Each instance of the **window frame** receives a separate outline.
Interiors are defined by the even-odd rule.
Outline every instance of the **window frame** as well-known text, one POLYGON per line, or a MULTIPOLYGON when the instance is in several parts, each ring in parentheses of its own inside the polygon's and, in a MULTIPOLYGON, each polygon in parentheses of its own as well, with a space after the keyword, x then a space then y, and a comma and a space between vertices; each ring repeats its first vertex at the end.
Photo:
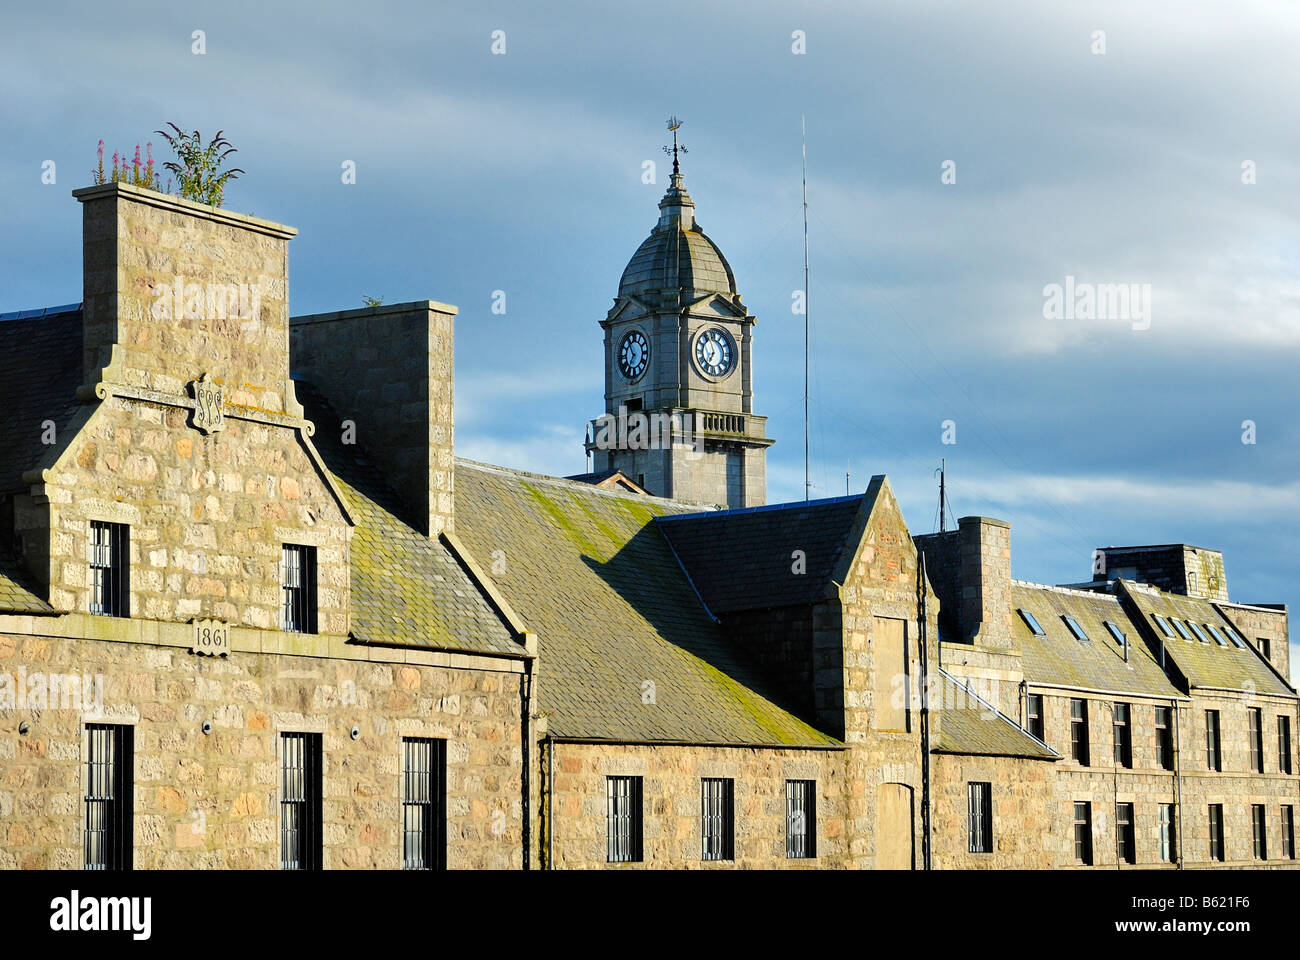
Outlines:
POLYGON ((968 797, 967 823, 968 827, 968 852, 974 854, 994 854, 992 790, 992 781, 972 781, 967 783, 968 797))
POLYGON ((1060 617, 1075 638, 1082 642, 1090 642, 1089 636, 1074 616, 1066 614, 1060 617))
POLYGON ((643 862, 643 780, 642 776, 613 775, 606 777, 606 788, 607 863, 643 862), (627 828, 624 832, 620 827, 625 823, 627 828))
POLYGON ((402 751, 402 793, 401 800, 402 870, 446 870, 446 739, 403 737, 401 741, 402 751))
POLYGON ((1174 770, 1173 743, 1173 721, 1174 713, 1172 707, 1156 705, 1154 709, 1155 740, 1156 750, 1156 762, 1161 769, 1174 770))
POLYGON ((1026 608, 1018 608, 1018 612, 1022 619, 1035 636, 1046 636, 1046 632, 1039 623, 1036 617, 1026 608))
POLYGON ((1114 753, 1114 761, 1116 765, 1125 769, 1132 769, 1133 765, 1132 734, 1132 713, 1131 704, 1120 701, 1112 703, 1112 726, 1114 753), (1123 720, 1119 719, 1122 711, 1123 720))
POLYGON ((1278 750, 1278 766, 1279 772, 1288 775, 1293 773, 1290 715, 1280 714, 1277 718, 1278 750))
POLYGON ((1205 713, 1206 719, 1206 751, 1207 769, 1214 772, 1222 772, 1221 722, 1220 711, 1216 709, 1207 709, 1205 713))
POLYGON ((130 525, 123 523, 93 519, 89 521, 87 547, 88 579, 89 583, 88 610, 91 615, 123 618, 130 617, 130 525))
POLYGON ((1204 633, 1196 622, 1189 619, 1187 621, 1187 625, 1193 632, 1199 641, 1206 644, 1210 643, 1209 637, 1204 633))
POLYGON ((1161 615, 1152 613, 1152 615, 1165 636, 1170 639, 1176 639, 1177 636, 1169 624, 1168 619, 1161 615))
POLYGON ((1252 846, 1253 859, 1264 862, 1268 860, 1267 843, 1267 820, 1265 804, 1251 804, 1252 846))
POLYGON ((1136 863, 1136 844, 1134 814, 1134 804, 1130 802, 1117 802, 1115 806, 1116 828, 1116 845, 1117 863, 1132 865, 1136 863))
POLYGON ((283 543, 281 558, 281 628, 285 633, 318 634, 318 584, 317 549, 314 545, 290 543, 283 543), (290 577, 296 577, 298 583, 290 583, 290 577))
POLYGON ((1041 742, 1045 743, 1045 706, 1042 694, 1026 694, 1026 730, 1041 742))
POLYGON ((734 861, 734 780, 730 778, 701 778, 700 785, 701 810, 700 819, 701 861, 734 861))
POLYGON ((1117 623, 1111 620, 1104 620, 1103 624, 1119 646, 1125 646, 1127 641, 1126 635, 1117 623))
POLYGON ((1092 834, 1091 801, 1073 801, 1073 814, 1075 862, 1090 866, 1094 865, 1092 834))
POLYGON ((1265 773, 1265 765, 1264 740, 1262 725, 1262 708, 1248 708, 1248 741, 1250 770, 1255 773, 1265 773))
POLYGON ((1171 617, 1169 619, 1181 637, 1188 642, 1195 642, 1194 638, 1188 630, 1186 625, 1179 619, 1171 617))
POLYGON ((1161 862, 1172 863, 1176 862, 1176 840, 1177 830, 1175 820, 1175 808, 1173 803, 1159 803, 1158 808, 1158 855, 1161 862))
POLYGON ((1282 859, 1295 860, 1294 807, 1290 804, 1282 804, 1280 808, 1280 820, 1282 844, 1282 859))
POLYGON ((280 755, 280 850, 281 870, 322 870, 322 836, 323 768, 322 734, 302 731, 281 731, 279 739, 280 755))
POLYGON ((1081 766, 1090 766, 1089 714, 1087 700, 1080 698, 1070 698, 1070 725, 1071 745, 1070 758, 1081 766), (1075 715, 1077 706, 1079 710, 1079 716, 1075 715))
POLYGON ((816 780, 786 780, 786 859, 817 859, 816 780))
POLYGON ((83 729, 85 756, 83 787, 83 869, 88 871, 133 870, 134 768, 134 727, 128 724, 86 723, 83 729))
POLYGON ((1204 626, 1218 645, 1226 648, 1228 646, 1228 642, 1216 627, 1212 624, 1206 623, 1204 626))
POLYGON ((1209 846, 1209 859, 1213 862, 1225 862, 1226 854, 1226 847, 1222 804, 1209 804, 1207 815, 1209 846))

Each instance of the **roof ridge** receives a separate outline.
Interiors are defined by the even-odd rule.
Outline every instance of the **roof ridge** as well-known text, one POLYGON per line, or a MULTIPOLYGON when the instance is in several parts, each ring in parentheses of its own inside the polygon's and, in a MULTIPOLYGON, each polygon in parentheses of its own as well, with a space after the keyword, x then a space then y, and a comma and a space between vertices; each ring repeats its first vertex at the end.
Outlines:
POLYGON ((695 502, 678 500, 602 487, 583 481, 552 475, 533 472, 474 460, 457 455, 454 463, 485 472, 540 481, 558 486, 636 502, 650 502, 665 505, 692 509, 700 513, 710 514, 717 511, 700 510, 703 504, 695 502))
POLYGON ((1054 592, 1068 595, 1108 599, 1116 603, 1120 602, 1118 597, 1113 593, 1079 589, 1065 586, 1045 584, 1013 578, 1009 581, 1014 585, 1054 592))
POLYGON ((704 511, 694 514, 680 514, 664 517, 657 517, 656 520, 668 520, 687 519, 698 516, 721 517, 817 506, 826 506, 860 500, 866 497, 866 492, 844 496, 814 500, 796 501, 774 504, 768 504, 739 508, 732 508, 724 510, 704 511))

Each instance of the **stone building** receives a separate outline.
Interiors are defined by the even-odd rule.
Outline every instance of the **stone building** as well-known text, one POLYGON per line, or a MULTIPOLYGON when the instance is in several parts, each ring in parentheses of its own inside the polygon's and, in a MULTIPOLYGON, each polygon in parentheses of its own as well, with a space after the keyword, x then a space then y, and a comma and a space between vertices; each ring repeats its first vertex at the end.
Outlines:
POLYGON ((750 414, 752 323, 724 258, 698 228, 677 170, 658 227, 630 262, 606 328, 607 408, 684 415, 657 446, 597 448, 593 473, 558 479, 454 457, 453 306, 427 301, 290 318, 286 294, 290 228, 116 183, 82 190, 85 276, 82 304, 0 316, 0 866, 11 868, 1038 868, 1294 865, 1296 692, 1290 687, 1286 608, 1229 601, 1222 556, 1184 545, 1099 550, 1091 581, 1062 587, 1012 580, 1008 523, 969 516, 951 533, 911 536, 885 476, 852 497, 763 506, 763 420, 750 414), (732 366, 703 375, 688 351, 712 329, 724 336, 732 366), (705 423, 698 459, 683 433, 705 423), (638 330, 641 354, 621 347, 638 330))

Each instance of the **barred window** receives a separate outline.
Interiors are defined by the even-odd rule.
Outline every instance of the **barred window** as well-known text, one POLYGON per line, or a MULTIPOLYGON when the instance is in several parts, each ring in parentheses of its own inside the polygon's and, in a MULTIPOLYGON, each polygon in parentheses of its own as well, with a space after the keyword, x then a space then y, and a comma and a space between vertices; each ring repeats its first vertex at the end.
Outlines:
POLYGON ((1162 862, 1175 863, 1176 836, 1174 820, 1174 805, 1169 803, 1159 805, 1159 855, 1162 862))
POLYGON ((734 830, 733 779, 703 778, 701 782, 701 835, 703 860, 734 860, 734 830))
POLYGON ((1219 710, 1206 710, 1206 733, 1207 769, 1214 771, 1222 771, 1222 762, 1220 744, 1220 722, 1219 710))
POLYGON ((1209 858, 1213 861, 1225 861, 1225 847, 1223 817, 1222 804, 1211 804, 1208 808, 1209 836, 1209 858))
POLYGON ((1249 730, 1249 755, 1250 769, 1255 772, 1264 773, 1264 756, 1262 726, 1262 708, 1250 708, 1248 712, 1249 730))
POLYGON ((1045 743, 1045 731, 1043 709, 1043 697, 1039 694, 1028 694, 1026 712, 1028 732, 1039 740, 1045 743))
POLYGON ((1117 702, 1113 706, 1114 760, 1115 764, 1121 767, 1132 768, 1132 748, 1130 714, 1130 704, 1117 702))
POLYGON ((446 741, 440 739, 402 738, 403 754, 403 870, 445 870, 446 822, 445 761, 446 741))
POLYGON ((1279 769, 1284 774, 1292 774, 1290 716, 1279 715, 1277 721, 1279 769))
POLYGON ((1091 825, 1091 802, 1074 802, 1074 835, 1075 857, 1076 861, 1085 865, 1093 865, 1091 825))
POLYGON ((1293 805, 1283 805, 1280 807, 1281 819, 1282 851, 1282 858, 1295 860, 1293 805))
POLYGON ((816 809, 816 780, 786 780, 786 858, 815 858, 817 830, 816 809))
POLYGON ((607 861, 612 862, 637 862, 642 860, 642 778, 638 776, 607 776, 607 861))
POLYGON ((133 727, 126 725, 88 724, 86 728, 87 742, 86 758, 87 766, 85 809, 84 866, 88 870, 129 870, 132 866, 133 800, 133 727))
POLYGON ((91 520, 89 547, 90 596, 89 609, 91 614, 118 617, 129 617, 129 527, 125 524, 91 520))
POLYGON ((993 818, 990 782, 969 782, 968 787, 968 848, 970 853, 993 853, 993 818))
POLYGON ((1087 702, 1081 699, 1071 699, 1070 703, 1071 715, 1071 759, 1086 767, 1089 763, 1089 746, 1087 702))
POLYGON ((1118 863, 1134 864, 1136 860, 1134 826, 1134 812, 1132 803, 1116 803, 1116 846, 1118 863))
POLYGON ((321 733, 281 733, 282 790, 281 795, 281 851, 282 870, 317 870, 321 868, 322 791, 321 786, 321 733))
POLYGON ((1155 711, 1156 754, 1157 764, 1164 769, 1173 770, 1173 745, 1171 715, 1171 707, 1156 706, 1155 711))
POLYGON ((288 632, 317 633, 317 597, 316 548, 312 546, 284 544, 282 550, 282 629, 288 632))
POLYGON ((1267 860, 1266 815, 1264 804, 1253 804, 1252 812, 1253 855, 1256 860, 1267 860))

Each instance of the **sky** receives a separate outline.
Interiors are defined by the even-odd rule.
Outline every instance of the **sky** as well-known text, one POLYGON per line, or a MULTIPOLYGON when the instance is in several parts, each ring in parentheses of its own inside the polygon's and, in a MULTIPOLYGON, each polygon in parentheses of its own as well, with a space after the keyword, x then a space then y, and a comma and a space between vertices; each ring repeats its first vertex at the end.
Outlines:
POLYGON ((811 473, 814 497, 864 490, 872 474, 887 473, 914 534, 936 530, 937 468, 944 458, 953 515, 992 515, 1012 523, 1013 576, 1054 584, 1088 579, 1095 546, 1182 542, 1224 550, 1229 593, 1238 601, 1299 604, 1300 436, 1296 408, 1300 331, 1300 131, 1293 108, 1300 85, 1300 9, 1290 4, 793 2, 519 3, 116 3, 92 7, 55 1, 7 10, 0 42, 0 312, 81 300, 80 208, 69 192, 90 182, 97 141, 127 153, 152 138, 156 158, 168 154, 155 131, 167 122, 229 137, 245 174, 228 188, 225 206, 299 228, 289 250, 292 313, 358 308, 364 296, 456 304, 456 450, 463 456, 556 475, 583 471, 583 425, 603 411, 602 318, 612 302, 623 267, 654 224, 667 177, 665 118, 682 118, 683 170, 700 225, 726 254, 756 326, 754 411, 769 417, 768 502, 802 498, 803 317, 792 313, 792 293, 803 286, 800 121, 806 116, 811 277, 811 473), (1148 310, 1100 316, 1047 308, 1051 284, 1083 289, 1123 283, 1148 310), (643 183, 644 161, 657 162, 656 183, 643 183), (495 291, 505 292, 505 314, 492 313, 495 291))

